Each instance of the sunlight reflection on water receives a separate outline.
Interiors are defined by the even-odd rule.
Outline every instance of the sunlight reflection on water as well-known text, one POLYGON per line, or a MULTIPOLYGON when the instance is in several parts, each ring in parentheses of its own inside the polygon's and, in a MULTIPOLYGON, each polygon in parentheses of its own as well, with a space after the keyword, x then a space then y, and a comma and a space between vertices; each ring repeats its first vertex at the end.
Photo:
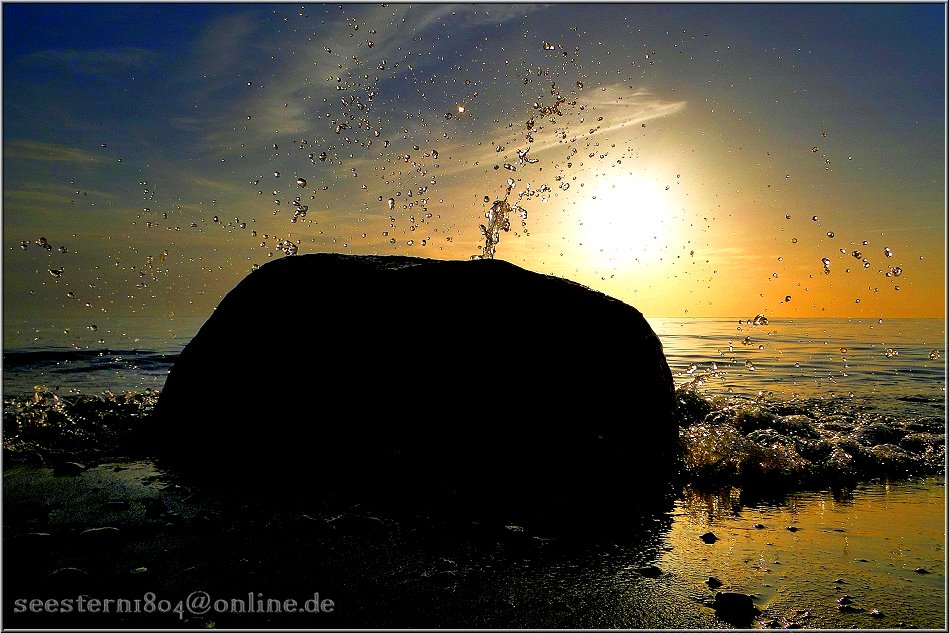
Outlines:
POLYGON ((676 518, 665 540, 668 545, 657 565, 674 576, 697 600, 712 595, 705 582, 713 575, 723 583, 720 590, 754 594, 765 621, 776 620, 779 627, 793 621, 809 628, 890 628, 902 624, 940 629, 945 623, 944 533, 945 489, 942 479, 911 482, 863 484, 850 494, 836 497, 829 492, 801 492, 775 503, 758 502, 742 508, 739 490, 726 490, 716 494, 687 493, 676 505, 676 518), (853 613, 839 611, 837 598, 850 595, 853 613), (698 536, 710 530, 719 538, 713 544, 705 544, 698 536), (884 615, 878 619, 869 614, 875 608, 884 615))

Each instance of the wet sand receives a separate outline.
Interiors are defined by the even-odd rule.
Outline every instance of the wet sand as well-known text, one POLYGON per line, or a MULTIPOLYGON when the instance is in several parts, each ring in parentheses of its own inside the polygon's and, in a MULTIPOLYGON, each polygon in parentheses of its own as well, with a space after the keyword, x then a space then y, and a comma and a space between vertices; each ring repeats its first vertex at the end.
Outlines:
POLYGON ((945 624, 944 489, 941 480, 862 485, 846 498, 836 499, 829 493, 800 493, 775 503, 740 503, 735 494, 687 495, 670 510, 599 538, 594 520, 583 538, 555 533, 539 526, 502 518, 445 521, 425 516, 395 516, 358 507, 329 511, 315 498, 257 502, 239 492, 227 499, 179 486, 146 461, 110 462, 56 474, 50 467, 12 466, 4 474, 4 622, 7 627, 294 628, 300 627, 681 628, 777 627, 840 628, 941 628, 945 624), (715 591, 706 583, 711 575, 722 583, 717 590, 750 594, 760 612, 745 622, 725 622, 713 608, 715 591), (90 598, 139 600, 140 613, 91 613, 76 613, 79 594, 90 598), (319 613, 263 613, 270 598, 322 606, 319 613), (31 600, 73 599, 73 613, 31 613, 31 600), (200 605, 177 604, 200 590, 211 598, 206 613, 200 605), (701 539, 708 531, 717 538, 709 544, 701 539))

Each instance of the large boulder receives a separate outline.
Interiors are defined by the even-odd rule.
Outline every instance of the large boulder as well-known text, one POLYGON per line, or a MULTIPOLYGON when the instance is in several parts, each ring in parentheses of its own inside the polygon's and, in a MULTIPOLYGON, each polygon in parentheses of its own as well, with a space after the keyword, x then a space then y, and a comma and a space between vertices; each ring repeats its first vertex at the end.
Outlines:
POLYGON ((259 268, 229 293, 173 365, 154 414, 155 452, 180 471, 209 479, 305 485, 314 495, 372 495, 400 499, 454 497, 550 502, 621 496, 621 501, 635 500, 643 490, 657 490, 675 467, 678 433, 673 419, 674 385, 660 342, 640 312, 618 300, 570 281, 531 272, 500 260, 444 261, 405 257, 317 254, 284 258, 259 268))

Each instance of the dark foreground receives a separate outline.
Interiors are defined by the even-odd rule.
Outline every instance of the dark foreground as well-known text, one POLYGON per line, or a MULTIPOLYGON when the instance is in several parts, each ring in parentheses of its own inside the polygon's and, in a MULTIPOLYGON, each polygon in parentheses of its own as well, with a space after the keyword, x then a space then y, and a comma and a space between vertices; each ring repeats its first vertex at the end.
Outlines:
POLYGON ((744 508, 735 490, 714 495, 693 493, 661 512, 623 522, 616 517, 564 517, 569 528, 515 517, 449 518, 358 507, 327 509, 316 484, 308 496, 256 502, 237 490, 228 496, 211 495, 177 485, 147 461, 107 461, 89 468, 16 465, 4 474, 4 626, 15 628, 482 628, 941 628, 945 621, 941 518, 944 507, 941 479, 872 488, 879 493, 860 499, 823 496, 744 508), (716 591, 750 595, 754 610, 740 617, 714 609, 716 591))
POLYGON ((666 595, 649 577, 626 574, 631 566, 647 568, 658 552, 660 535, 672 519, 667 513, 627 526, 623 533, 589 539, 492 517, 481 520, 376 512, 359 507, 326 511, 316 484, 307 498, 253 502, 239 494, 211 497, 170 483, 148 461, 106 463, 77 472, 56 473, 49 467, 18 466, 6 472, 5 581, 5 625, 13 627, 217 627, 221 628, 274 627, 480 627, 715 626, 714 612, 682 597, 666 595), (113 600, 110 613, 78 613, 78 596, 113 600), (44 613, 48 599, 72 600, 73 613, 44 613), (623 574, 624 599, 618 602, 612 577, 623 574), (135 609, 139 600, 141 614, 114 613, 118 608, 135 609), (289 613, 297 608, 320 612, 289 613), (42 609, 29 601, 42 599, 42 609))

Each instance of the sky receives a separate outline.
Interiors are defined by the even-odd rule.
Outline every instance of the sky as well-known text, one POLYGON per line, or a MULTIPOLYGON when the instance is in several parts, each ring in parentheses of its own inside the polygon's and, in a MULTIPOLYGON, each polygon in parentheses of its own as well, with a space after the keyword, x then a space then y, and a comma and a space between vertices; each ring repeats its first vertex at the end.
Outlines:
MULTIPOLYGON (((450 260, 484 256, 490 209, 510 224, 495 246, 494 256, 535 271, 569 278, 634 305, 648 317, 945 317, 945 4, 352 4, 27 4, 3 3, 3 309, 5 348, 40 323, 54 323, 68 344, 98 337, 91 326, 126 317, 203 318, 254 267, 291 253, 399 254, 450 260)), ((274 297, 274 305, 296 323, 300 297, 274 297)))

